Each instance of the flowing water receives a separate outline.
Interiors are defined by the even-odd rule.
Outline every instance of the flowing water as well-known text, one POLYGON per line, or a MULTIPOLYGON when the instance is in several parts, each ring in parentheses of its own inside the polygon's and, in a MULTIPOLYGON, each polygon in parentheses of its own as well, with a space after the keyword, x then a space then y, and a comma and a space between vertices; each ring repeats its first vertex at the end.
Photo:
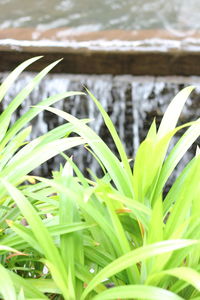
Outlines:
MULTIPOLYGON (((1 11, 0 18, 0 29, 15 28, 33 28, 44 31, 49 29, 60 28, 60 36, 63 29, 71 34, 76 34, 106 30, 120 29, 133 31, 151 29, 162 29, 166 30, 176 37, 181 37, 181 41, 177 40, 160 42, 156 39, 152 39, 152 48, 166 50, 166 47, 183 47, 185 41, 200 30, 200 20, 199 16, 200 6, 200 0, 141 0, 83 0, 42 0, 38 1, 6 0, 0 0, 0 7, 1 11)), ((199 98, 200 94, 200 78, 167 78, 120 76, 95 76, 62 74, 60 75, 48 75, 39 87, 35 89, 18 110, 12 121, 21 115, 32 105, 48 96, 68 90, 81 91, 83 85, 87 86, 101 102, 104 107, 108 112, 116 126, 130 158, 134 157, 135 152, 140 142, 144 137, 154 116, 159 120, 172 97, 184 86, 193 83, 198 87, 188 102, 181 116, 182 123, 200 116, 199 98)), ((95 120, 91 123, 92 128, 103 137, 107 144, 115 151, 113 143, 103 123, 102 118, 91 100, 78 96, 58 102, 55 106, 71 113, 77 117, 88 117, 95 120)), ((44 133, 64 121, 45 112, 39 115, 33 122, 32 138, 44 133)), ((82 147, 78 147, 73 153, 74 158, 82 170, 89 166, 94 172, 98 168, 96 161, 82 147)), ((2 105, 1 110, 5 108, 9 102, 35 74, 26 73, 20 77, 15 86, 6 96, 2 105)), ((144 42, 133 41, 122 41, 118 43, 114 41, 103 41, 105 48, 120 50, 134 49, 134 47, 143 47, 144 42)), ((66 41, 62 44, 56 41, 50 46, 91 47, 98 49, 103 45, 82 42, 68 45, 66 41)), ((57 165, 58 157, 49 164, 43 165, 41 172, 46 174, 57 165)), ((189 44, 195 52, 200 49, 200 43, 195 39, 190 39, 189 44)), ((17 41, 0 40, 0 44, 12 43, 18 45, 17 41)), ((20 41, 24 46, 31 45, 26 41, 20 41)), ((191 153, 185 158, 185 162, 191 157, 191 153)), ((0 74, 2 80, 7 74, 0 74)), ((41 46, 40 43, 34 46, 41 46)))
MULTIPOLYGON (((79 91, 83 90, 83 86, 87 86, 90 91, 99 99, 110 116, 118 131, 119 135, 123 142, 129 157, 133 158, 139 144, 144 138, 151 123, 156 115, 158 123, 170 101, 178 91, 189 84, 193 84, 197 87, 187 102, 180 119, 180 123, 186 122, 198 118, 200 114, 199 95, 200 97, 200 78, 184 78, 166 78, 122 76, 114 76, 104 75, 100 76, 68 75, 60 74, 62 75, 48 75, 36 89, 31 94, 21 106, 12 121, 28 110, 30 106, 35 104, 49 96, 66 91, 74 90, 79 91)), ((91 99, 84 96, 76 96, 58 102, 55 106, 66 111, 79 118, 89 118, 93 120, 90 125, 104 140, 114 152, 116 150, 110 137, 106 129, 101 116, 91 99)), ((43 112, 32 122, 33 126, 32 139, 44 133, 58 125, 63 123, 63 120, 47 112, 43 112)), ((98 164, 84 148, 81 146, 67 154, 73 153, 74 160, 77 162, 79 167, 84 170, 88 167, 95 171, 98 169, 98 164)), ((1 109, 4 109, 13 98, 33 77, 34 73, 25 73, 19 77, 14 89, 10 89, 2 103, 1 109)), ((60 158, 56 158, 49 165, 45 164, 39 171, 46 175, 52 168, 59 167, 60 158)), ((191 151, 184 159, 182 164, 179 169, 183 167, 184 163, 193 156, 191 151)), ((1 74, 2 80, 6 74, 1 74)))
POLYGON ((70 27, 79 32, 96 31, 111 29, 136 30, 143 29, 150 29, 161 28, 169 30, 175 34, 179 34, 183 30, 198 30, 200 27, 199 13, 200 9, 200 2, 197 0, 167 0, 122 0, 86 0, 82 1, 78 0, 45 0, 35 1, 31 0, 27 1, 17 0, 1 0, 0 4, 0 8, 3 13, 0 14, 0 28, 23 27, 34 27, 42 29, 46 29, 64 27, 70 27))

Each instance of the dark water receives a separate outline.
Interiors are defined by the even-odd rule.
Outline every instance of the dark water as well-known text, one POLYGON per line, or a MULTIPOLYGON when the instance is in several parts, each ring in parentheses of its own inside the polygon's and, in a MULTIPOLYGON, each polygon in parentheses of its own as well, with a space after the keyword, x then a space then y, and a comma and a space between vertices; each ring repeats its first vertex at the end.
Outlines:
POLYGON ((90 31, 96 31, 112 29, 116 29, 133 30, 162 28, 167 30, 176 35, 182 35, 184 30, 195 31, 200 29, 200 1, 198 0, 134 0, 74 0, 29 0, 25 1, 21 0, 0 0, 0 28, 23 27, 36 27, 40 29, 46 29, 64 27, 72 27, 77 31, 85 32, 90 31))

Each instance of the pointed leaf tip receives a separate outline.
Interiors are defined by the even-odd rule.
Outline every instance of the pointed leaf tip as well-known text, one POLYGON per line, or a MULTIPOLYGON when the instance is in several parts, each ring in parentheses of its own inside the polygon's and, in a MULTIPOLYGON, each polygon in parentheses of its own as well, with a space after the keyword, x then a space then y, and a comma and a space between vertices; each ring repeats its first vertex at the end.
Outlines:
POLYGON ((170 103, 164 114, 160 125, 158 131, 158 138, 160 139, 169 132, 173 130, 176 126, 181 113, 186 101, 194 88, 194 86, 188 86, 181 90, 173 99, 170 103))

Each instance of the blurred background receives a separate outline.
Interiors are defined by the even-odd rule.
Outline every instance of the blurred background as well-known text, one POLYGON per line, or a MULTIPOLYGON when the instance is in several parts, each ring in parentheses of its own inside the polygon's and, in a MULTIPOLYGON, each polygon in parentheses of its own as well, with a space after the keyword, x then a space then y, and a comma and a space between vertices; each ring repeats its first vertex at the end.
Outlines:
POLYGON ((122 1, 118 0, 98 0, 94 1, 90 0, 41 0, 37 1, 7 0, 1 0, 0 5, 1 8, 0 23, 1 28, 22 27, 33 27, 39 29, 47 30, 53 28, 67 27, 72 28, 76 31, 81 32, 89 32, 114 29, 132 30, 151 29, 165 29, 171 32, 175 35, 185 35, 183 31, 188 30, 192 32, 199 30, 200 26, 200 21, 199 17, 200 9, 200 2, 197 0, 170 0, 166 1, 162 0, 126 0, 122 1))
MULTIPOLYGON (((24 113, 30 106, 48 96, 68 90, 83 91, 83 86, 87 86, 90 90, 101 102, 111 117, 116 126, 130 157, 134 156, 139 144, 144 137, 155 115, 159 122, 166 107, 177 92, 185 86, 192 84, 196 87, 181 116, 180 122, 186 122, 198 118, 200 114, 200 33, 200 0, 194 0, 133 0, 42 0, 38 1, 6 0, 0 0, 0 55, 1 59, 0 70, 0 78, 2 82, 7 73, 24 60, 37 55, 44 55, 44 58, 34 65, 29 71, 22 74, 15 85, 6 96, 1 106, 2 111, 19 90, 34 76, 34 72, 41 70, 44 66, 60 57, 65 58, 53 72, 46 77, 19 109, 14 119, 24 113)), ((68 99, 54 105, 69 112, 79 118, 88 117, 96 120, 90 125, 99 133, 115 152, 114 146, 108 134, 98 111, 90 100, 80 96, 68 99)), ((36 137, 64 121, 43 112, 34 122, 32 137, 36 137)), ((90 168, 95 172, 98 168, 97 164, 82 146, 73 153, 74 158, 82 169, 90 168)), ((48 174, 61 158, 56 158, 36 172, 48 174)), ((182 165, 177 166, 179 170, 190 159, 195 150, 195 145, 193 149, 185 158, 182 165)))

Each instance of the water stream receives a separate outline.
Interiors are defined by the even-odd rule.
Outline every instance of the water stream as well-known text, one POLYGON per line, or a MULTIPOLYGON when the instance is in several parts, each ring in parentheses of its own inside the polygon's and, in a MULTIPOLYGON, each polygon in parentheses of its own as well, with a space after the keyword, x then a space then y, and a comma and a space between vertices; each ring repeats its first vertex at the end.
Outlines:
MULTIPOLYGON (((146 77, 118 76, 104 75, 100 76, 52 74, 47 76, 42 82, 30 95, 24 102, 18 110, 12 121, 28 110, 30 106, 35 104, 49 96, 59 93, 72 90, 77 91, 83 90, 83 86, 87 86, 90 91, 100 100, 103 106, 110 116, 118 131, 119 135, 123 142, 129 157, 133 158, 139 144, 143 140, 152 121, 155 116, 159 122, 169 102, 180 89, 190 84, 194 84, 196 88, 187 102, 180 119, 180 123, 197 119, 200 114, 200 105, 199 101, 200 93, 200 78, 196 77, 185 78, 173 77, 168 78, 158 77, 146 77)), ((89 118, 93 120, 90 125, 104 140, 114 152, 115 150, 112 140, 106 129, 101 116, 95 105, 89 97, 81 96, 76 96, 58 102, 55 107, 66 111, 79 118, 89 118)), ((32 122, 33 126, 32 139, 44 133, 58 125, 63 123, 63 120, 47 112, 43 112, 32 122)), ((86 150, 81 146, 67 154, 73 153, 73 156, 79 167, 84 170, 88 167, 96 172, 98 168, 98 164, 86 150)), ((13 98, 33 77, 34 73, 25 73, 19 77, 15 85, 14 89, 11 88, 2 103, 1 109, 4 109, 13 98)), ((44 164, 38 172, 46 174, 54 168, 59 167, 58 163, 60 159, 59 157, 51 161, 49 165, 44 164)), ((184 158, 183 163, 192 157, 192 151, 184 158)), ((2 81, 6 75, 5 73, 0 75, 2 81)), ((179 169, 184 165, 182 164, 179 169)))

